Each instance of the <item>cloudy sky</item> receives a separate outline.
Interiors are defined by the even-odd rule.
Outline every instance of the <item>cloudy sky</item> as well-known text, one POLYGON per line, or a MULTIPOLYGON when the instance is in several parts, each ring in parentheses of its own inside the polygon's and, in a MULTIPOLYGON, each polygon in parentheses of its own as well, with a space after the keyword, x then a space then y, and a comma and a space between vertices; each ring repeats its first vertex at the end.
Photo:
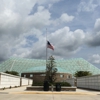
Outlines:
POLYGON ((21 57, 35 59, 45 59, 46 57, 46 32, 47 34, 47 39, 54 45, 55 49, 54 51, 48 49, 48 56, 53 55, 57 59, 64 59, 79 58, 83 58, 93 64, 100 68, 100 0, 0 0, 0 62, 1 62, 13 56, 16 57, 21 57))

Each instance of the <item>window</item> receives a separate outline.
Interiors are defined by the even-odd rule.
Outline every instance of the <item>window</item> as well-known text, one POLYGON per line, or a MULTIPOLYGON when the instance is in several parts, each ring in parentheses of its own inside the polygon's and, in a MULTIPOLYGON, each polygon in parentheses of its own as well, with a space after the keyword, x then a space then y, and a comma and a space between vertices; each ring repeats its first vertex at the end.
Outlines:
POLYGON ((65 75, 60 75, 61 78, 65 77, 63 76, 65 75))
POLYGON ((30 74, 30 77, 33 77, 33 74, 30 74))

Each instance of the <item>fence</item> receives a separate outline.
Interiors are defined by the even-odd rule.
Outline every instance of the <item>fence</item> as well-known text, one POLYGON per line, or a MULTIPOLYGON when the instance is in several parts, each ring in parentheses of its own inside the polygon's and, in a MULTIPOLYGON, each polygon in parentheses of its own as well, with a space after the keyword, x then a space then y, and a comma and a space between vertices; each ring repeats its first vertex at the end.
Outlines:
POLYGON ((82 88, 91 89, 100 90, 100 75, 95 75, 91 76, 88 76, 77 78, 77 87, 82 88))
POLYGON ((31 85, 33 80, 25 78, 18 76, 13 75, 4 73, 1 72, 0 75, 0 88, 4 88, 15 87, 27 85, 31 85))
POLYGON ((91 89, 96 90, 100 90, 100 74, 96 75, 89 76, 79 77, 76 79, 74 78, 68 79, 65 81, 69 83, 73 86, 77 86, 78 88, 91 89))

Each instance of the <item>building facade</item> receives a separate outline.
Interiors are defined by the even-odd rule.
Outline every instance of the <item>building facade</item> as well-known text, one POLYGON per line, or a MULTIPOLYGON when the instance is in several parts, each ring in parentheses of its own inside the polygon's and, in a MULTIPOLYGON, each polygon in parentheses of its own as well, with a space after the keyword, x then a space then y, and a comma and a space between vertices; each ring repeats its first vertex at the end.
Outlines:
MULTIPOLYGON (((18 72, 20 76, 32 79, 37 82, 39 82, 43 81, 45 77, 46 67, 46 60, 38 59, 29 59, 23 58, 13 57, 9 59, 0 64, 0 72, 10 71, 14 71, 18 72)), ((73 77, 76 72, 79 71, 88 71, 92 73, 92 75, 100 74, 100 69, 93 65, 89 63, 89 62, 82 58, 75 58, 73 59, 66 60, 66 59, 59 60, 55 60, 57 71, 57 76, 56 74, 57 80, 55 80, 60 82, 64 81, 69 78, 73 77)))
MULTIPOLYGON (((32 80, 36 83, 39 83, 44 82, 45 78, 45 73, 43 72, 36 72, 32 73, 22 73, 21 76, 27 78, 34 79, 32 80)), ((72 75, 68 73, 56 73, 56 82, 65 82, 67 79, 72 78, 72 75)))

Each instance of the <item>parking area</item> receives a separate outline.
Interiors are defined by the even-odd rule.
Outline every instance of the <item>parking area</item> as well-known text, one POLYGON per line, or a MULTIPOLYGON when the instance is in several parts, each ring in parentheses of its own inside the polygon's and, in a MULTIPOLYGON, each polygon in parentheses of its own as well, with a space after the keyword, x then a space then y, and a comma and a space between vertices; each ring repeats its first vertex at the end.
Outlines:
POLYGON ((100 100, 100 95, 67 95, 63 94, 65 95, 61 94, 0 94, 0 100, 86 100, 84 99, 89 100, 100 100))
POLYGON ((47 91, 26 91, 26 86, 22 87, 14 88, 10 89, 0 90, 0 100, 85 100, 83 99, 92 100, 99 100, 100 98, 100 92, 98 91, 87 90, 81 89, 76 89, 76 91, 72 92, 74 91, 59 91, 61 92, 53 91, 54 92, 50 91, 45 92, 47 91))

